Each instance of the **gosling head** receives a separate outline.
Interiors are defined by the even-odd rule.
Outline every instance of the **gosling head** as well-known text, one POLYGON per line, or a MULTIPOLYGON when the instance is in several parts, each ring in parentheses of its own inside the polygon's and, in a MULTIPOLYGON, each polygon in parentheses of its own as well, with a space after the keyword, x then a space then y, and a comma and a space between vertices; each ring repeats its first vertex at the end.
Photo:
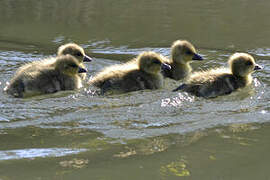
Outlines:
POLYGON ((80 63, 85 62, 91 62, 92 60, 92 58, 91 58, 85 54, 84 50, 83 49, 83 48, 78 45, 74 43, 70 43, 63 45, 58 48, 57 56, 61 55, 65 55, 69 54, 77 58, 80 63))
POLYGON ((255 63, 255 62, 254 58, 250 55, 246 53, 235 53, 230 57, 228 62, 233 75, 243 77, 245 77, 252 73, 253 71, 257 70, 262 69, 262 67, 255 63))
POLYGON ((79 63, 77 59, 70 55, 60 55, 62 56, 58 56, 56 62, 55 61, 55 66, 56 70, 57 70, 61 73, 68 75, 73 76, 79 73, 83 73, 87 72, 87 70, 83 68, 79 65, 79 63))
POLYGON ((162 56, 154 52, 150 52, 144 52, 139 55, 138 60, 139 69, 145 72, 152 74, 157 74, 161 72, 161 70, 167 69, 171 69, 170 65, 166 64, 162 62, 162 56))
POLYGON ((171 47, 171 55, 173 62, 177 63, 184 64, 188 63, 193 60, 203 60, 202 56, 196 53, 196 51, 193 45, 189 42, 185 40, 178 40, 174 42, 171 47))

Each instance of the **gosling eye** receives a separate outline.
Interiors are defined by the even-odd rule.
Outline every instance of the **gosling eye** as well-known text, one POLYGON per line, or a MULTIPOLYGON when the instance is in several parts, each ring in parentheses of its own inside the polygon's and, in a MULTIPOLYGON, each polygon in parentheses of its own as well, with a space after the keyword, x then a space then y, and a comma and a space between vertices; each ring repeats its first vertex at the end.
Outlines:
POLYGON ((189 55, 193 55, 193 51, 192 53, 189 49, 187 52, 186 50, 186 54, 189 55))
POLYGON ((76 55, 77 56, 83 56, 81 52, 77 52, 76 55))
POLYGON ((75 64, 71 64, 70 67, 75 68, 79 67, 75 64))
POLYGON ((245 64, 248 66, 250 66, 254 64, 250 61, 247 61, 245 64))
POLYGON ((157 60, 153 60, 153 63, 156 64, 161 64, 161 62, 157 60))

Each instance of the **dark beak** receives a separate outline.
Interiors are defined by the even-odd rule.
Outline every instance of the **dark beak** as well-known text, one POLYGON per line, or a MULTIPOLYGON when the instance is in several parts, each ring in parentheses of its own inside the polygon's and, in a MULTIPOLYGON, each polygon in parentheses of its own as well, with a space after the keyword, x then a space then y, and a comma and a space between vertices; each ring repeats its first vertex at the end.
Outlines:
POLYGON ((79 67, 78 73, 86 73, 88 71, 86 69, 79 67))
POLYGON ((92 58, 86 55, 85 55, 83 59, 83 62, 91 62, 92 60, 92 58))
POLYGON ((258 70, 263 69, 262 66, 261 66, 257 64, 255 64, 254 70, 258 70))
POLYGON ((165 63, 162 63, 161 66, 162 71, 166 70, 170 70, 171 68, 171 66, 165 63))
POLYGON ((193 57, 192 56, 192 60, 196 60, 200 61, 203 60, 203 57, 196 53, 195 53, 193 57))

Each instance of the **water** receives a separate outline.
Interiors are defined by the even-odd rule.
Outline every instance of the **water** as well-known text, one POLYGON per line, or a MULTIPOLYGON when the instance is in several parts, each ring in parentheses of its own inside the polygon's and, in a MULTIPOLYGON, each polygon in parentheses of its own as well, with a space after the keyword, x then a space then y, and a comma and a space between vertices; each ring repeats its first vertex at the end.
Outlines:
POLYGON ((92 88, 87 86, 81 90, 23 99, 10 98, 0 90, 0 180, 21 179, 164 179, 270 179, 268 168, 270 146, 268 142, 270 125, 269 84, 270 70, 269 66, 270 52, 269 43, 270 23, 267 19, 269 12, 270 2, 265 0, 255 1, 248 0, 234 1, 211 0, 201 1, 174 0, 168 1, 114 1, 78 0, 36 1, 0 0, 0 89, 3 89, 19 66, 37 59, 55 55, 57 47, 68 42, 75 42, 83 46, 87 54, 96 59, 86 65, 89 71, 88 78, 106 66, 126 61, 144 50, 153 50, 169 57, 171 43, 178 39, 187 39, 194 44, 206 61, 192 63, 194 70, 198 70, 227 65, 227 59, 233 52, 248 52, 254 56, 258 64, 262 65, 264 69, 253 74, 254 82, 251 87, 227 96, 208 100, 191 96, 185 93, 171 92, 180 83, 167 79, 164 89, 152 91, 148 90, 118 95, 97 96, 92 88))

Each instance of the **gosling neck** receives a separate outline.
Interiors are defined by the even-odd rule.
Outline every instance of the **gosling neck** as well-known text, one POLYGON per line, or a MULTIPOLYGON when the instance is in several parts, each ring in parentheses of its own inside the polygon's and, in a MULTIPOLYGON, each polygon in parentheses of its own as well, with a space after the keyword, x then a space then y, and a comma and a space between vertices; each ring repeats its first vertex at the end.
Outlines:
POLYGON ((191 67, 189 62, 185 62, 183 64, 181 61, 181 63, 173 61, 174 62, 170 65, 174 68, 181 69, 181 70, 186 71, 191 71, 191 67))
POLYGON ((246 85, 251 84, 253 78, 252 78, 251 74, 249 74, 245 76, 234 75, 238 80, 242 82, 246 85))

